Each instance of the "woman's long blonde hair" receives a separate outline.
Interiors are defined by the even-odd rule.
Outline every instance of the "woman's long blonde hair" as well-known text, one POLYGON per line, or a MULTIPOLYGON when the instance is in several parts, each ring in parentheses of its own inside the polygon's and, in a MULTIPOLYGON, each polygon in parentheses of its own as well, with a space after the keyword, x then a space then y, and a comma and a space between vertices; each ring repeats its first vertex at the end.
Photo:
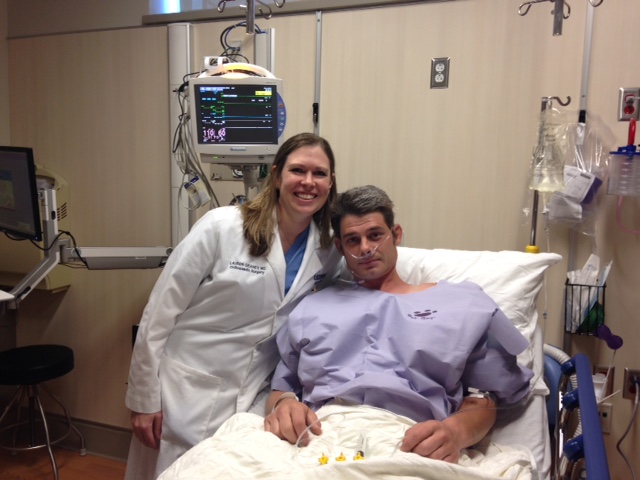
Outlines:
POLYGON ((297 149, 307 146, 319 146, 328 157, 330 165, 330 175, 332 182, 328 198, 323 207, 313 215, 313 219, 320 231, 320 240, 322 249, 330 246, 332 240, 330 228, 330 206, 337 193, 335 177, 335 159, 330 144, 323 138, 311 133, 302 133, 294 136, 285 141, 276 153, 272 169, 264 182, 263 190, 252 200, 240 206, 243 218, 243 234, 249 245, 249 251, 252 256, 265 256, 269 253, 273 240, 276 223, 274 212, 278 202, 280 193, 276 186, 276 181, 280 178, 289 155, 297 149))

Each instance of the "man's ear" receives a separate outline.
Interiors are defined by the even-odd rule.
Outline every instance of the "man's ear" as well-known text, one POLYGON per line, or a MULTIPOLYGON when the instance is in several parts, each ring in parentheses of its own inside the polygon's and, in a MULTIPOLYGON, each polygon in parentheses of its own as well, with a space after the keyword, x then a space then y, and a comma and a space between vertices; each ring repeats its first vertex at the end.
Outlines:
POLYGON ((337 249, 342 256, 344 256, 344 254, 341 243, 339 239, 334 237, 334 243, 337 249))
POLYGON ((403 233, 402 227, 398 224, 397 224, 392 227, 392 231, 394 239, 394 243, 396 246, 400 246, 402 241, 403 233))

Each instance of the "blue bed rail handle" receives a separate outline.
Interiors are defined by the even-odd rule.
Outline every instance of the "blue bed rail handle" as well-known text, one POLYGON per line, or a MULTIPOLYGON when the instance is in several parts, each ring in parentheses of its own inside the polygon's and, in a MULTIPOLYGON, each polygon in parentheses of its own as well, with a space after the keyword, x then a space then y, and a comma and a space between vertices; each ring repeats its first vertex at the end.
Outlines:
POLYGON ((563 448, 563 453, 570 461, 575 462, 583 458, 585 454, 584 449, 584 437, 582 434, 573 438, 566 442, 563 448))
POLYGON ((565 395, 568 399, 562 398, 563 405, 569 409, 575 408, 575 402, 579 404, 581 419, 582 434, 566 443, 564 449, 564 455, 572 461, 584 457, 586 468, 587 478, 595 480, 609 480, 610 478, 606 454, 594 389, 590 362, 584 354, 577 354, 561 366, 562 372, 566 375, 576 374, 577 380, 577 389, 565 395))

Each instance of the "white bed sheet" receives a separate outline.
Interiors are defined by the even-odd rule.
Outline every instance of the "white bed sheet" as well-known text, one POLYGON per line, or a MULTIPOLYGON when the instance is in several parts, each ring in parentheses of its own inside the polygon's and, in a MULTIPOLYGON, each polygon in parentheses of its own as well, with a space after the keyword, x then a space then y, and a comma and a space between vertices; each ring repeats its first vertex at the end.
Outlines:
MULTIPOLYGON (((545 397, 548 390, 539 386, 525 405, 499 410, 495 427, 474 450, 466 450, 457 466, 396 451, 399 440, 412 421, 379 409, 364 407, 366 413, 353 412, 353 407, 326 406, 318 412, 319 417, 334 413, 323 420, 323 434, 307 447, 299 449, 262 430, 263 418, 259 413, 264 411, 264 402, 257 402, 250 413, 237 414, 225 423, 215 435, 195 446, 163 473, 159 480, 193 480, 273 478, 282 479, 412 479, 433 480, 488 479, 549 480, 550 450, 545 397), (361 435, 365 438, 367 457, 362 461, 352 461, 353 453, 359 449, 361 435), (327 465, 319 465, 318 460, 324 453, 330 460, 327 465), (334 461, 341 453, 345 454, 347 462, 334 461), (341 435, 334 432, 337 424, 341 435), (345 409, 348 413, 340 413, 340 408, 345 409)), ((543 354, 541 331, 537 328, 533 338, 534 372, 542 376, 543 354)))
POLYGON ((319 409, 318 414, 322 421, 323 434, 312 439, 308 446, 299 448, 279 439, 262 428, 263 419, 259 415, 248 413, 237 414, 223 424, 216 434, 190 450, 161 475, 160 480, 267 479, 325 480, 384 479, 461 480, 486 480, 490 479, 535 480, 536 476, 529 451, 518 447, 486 445, 481 449, 464 451, 458 464, 427 459, 418 455, 399 451, 398 446, 406 430, 416 422, 387 411, 370 407, 356 406, 329 405, 319 409), (366 457, 360 461, 353 458, 360 449, 366 457), (319 458, 327 458, 327 464, 320 464, 319 458))

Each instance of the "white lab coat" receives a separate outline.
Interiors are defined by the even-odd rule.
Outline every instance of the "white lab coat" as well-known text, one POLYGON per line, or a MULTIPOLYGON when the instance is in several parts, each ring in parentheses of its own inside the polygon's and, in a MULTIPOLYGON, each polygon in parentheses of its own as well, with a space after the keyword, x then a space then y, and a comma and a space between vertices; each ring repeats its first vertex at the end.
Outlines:
POLYGON ((257 258, 250 256, 242 232, 242 218, 238 207, 222 207, 210 211, 195 224, 188 235, 171 254, 151 294, 141 320, 133 353, 125 403, 132 411, 148 413, 163 411, 162 439, 159 451, 144 447, 134 435, 128 461, 126 478, 138 480, 154 479, 188 449, 214 433, 220 425, 234 413, 247 411, 259 391, 266 386, 278 359, 274 335, 286 320, 290 311, 306 293, 329 282, 339 269, 340 257, 335 248, 319 249, 319 230, 312 221, 304 256, 297 276, 288 293, 284 295, 286 263, 278 234, 268 256, 257 258))

